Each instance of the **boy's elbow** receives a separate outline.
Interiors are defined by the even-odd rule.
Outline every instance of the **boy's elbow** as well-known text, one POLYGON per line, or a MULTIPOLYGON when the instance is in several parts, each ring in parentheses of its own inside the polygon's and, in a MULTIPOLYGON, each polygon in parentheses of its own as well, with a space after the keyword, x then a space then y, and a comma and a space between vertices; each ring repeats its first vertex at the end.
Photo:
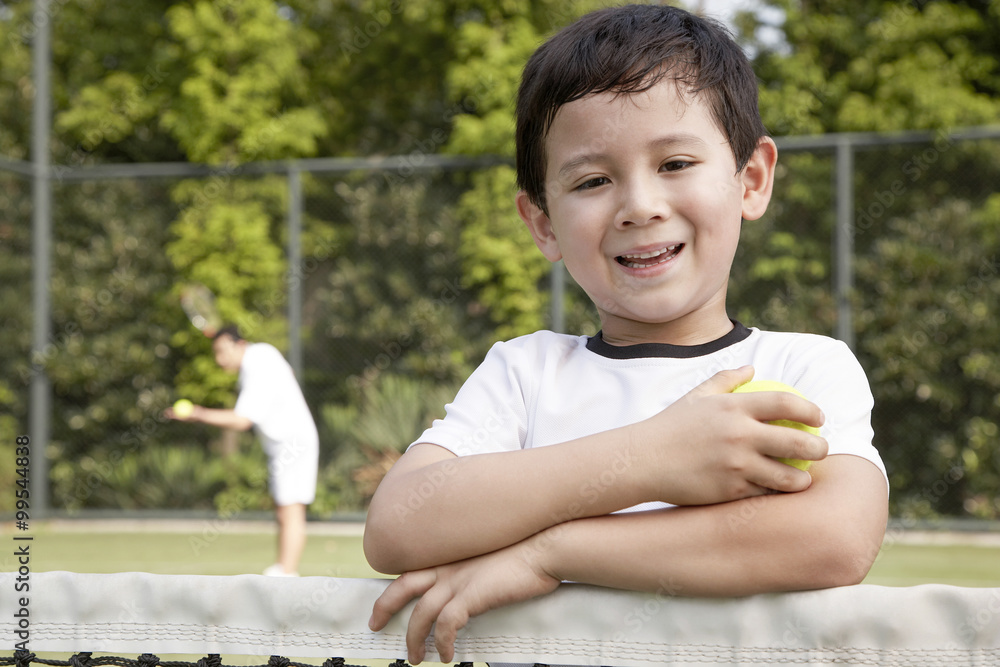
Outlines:
POLYGON ((401 531, 398 523, 394 526, 377 512, 370 509, 366 520, 363 538, 363 551, 370 566, 379 573, 397 575, 413 568, 407 568, 403 558, 405 545, 401 541, 401 531))
POLYGON ((843 575, 848 585, 860 584, 868 575, 880 551, 885 530, 883 528, 868 536, 860 535, 856 540, 850 554, 843 566, 843 575))
POLYGON ((831 588, 861 584, 867 576, 875 558, 864 552, 842 554, 833 562, 829 563, 827 570, 829 579, 825 587, 831 588))
POLYGON ((401 568, 394 561, 384 550, 377 547, 370 546, 366 539, 364 549, 364 553, 370 567, 378 573, 390 575, 397 575, 402 574, 405 570, 401 568))
POLYGON ((381 533, 370 518, 366 522, 363 538, 363 551, 368 563, 375 571, 385 574, 399 574, 391 557, 393 550, 381 533))
POLYGON ((849 535, 843 535, 834 543, 827 542, 819 561, 820 565, 817 569, 823 582, 818 588, 826 588, 856 585, 862 583, 869 573, 880 550, 885 530, 875 530, 873 531, 855 531, 849 535))
POLYGON ((809 523, 809 535, 815 566, 812 572, 819 580, 815 588, 854 585, 862 583, 868 575, 882 547, 888 520, 888 496, 883 474, 871 463, 853 456, 835 456, 828 462, 828 467, 816 482, 821 495, 812 512, 817 519, 809 523))

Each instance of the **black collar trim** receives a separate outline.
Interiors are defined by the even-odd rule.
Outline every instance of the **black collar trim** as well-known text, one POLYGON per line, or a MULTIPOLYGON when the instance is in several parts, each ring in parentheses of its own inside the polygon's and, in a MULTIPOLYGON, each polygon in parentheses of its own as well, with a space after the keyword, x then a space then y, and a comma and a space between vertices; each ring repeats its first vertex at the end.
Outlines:
POLYGON ((693 358, 711 354, 744 340, 751 335, 751 331, 739 322, 733 321, 734 326, 732 330, 718 339, 704 344, 689 346, 683 346, 661 343, 646 343, 624 346, 615 346, 604 341, 602 332, 588 339, 586 346, 588 350, 606 358, 625 360, 643 358, 693 358))

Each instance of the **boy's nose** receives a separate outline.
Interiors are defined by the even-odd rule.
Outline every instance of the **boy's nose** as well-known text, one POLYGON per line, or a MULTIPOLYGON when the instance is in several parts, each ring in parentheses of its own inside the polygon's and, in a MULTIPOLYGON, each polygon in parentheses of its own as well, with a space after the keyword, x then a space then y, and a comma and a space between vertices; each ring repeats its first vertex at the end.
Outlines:
POLYGON ((666 190, 656 178, 636 178, 628 180, 627 187, 622 189, 622 199, 615 222, 616 227, 623 227, 631 225, 642 225, 669 218, 671 211, 666 190))

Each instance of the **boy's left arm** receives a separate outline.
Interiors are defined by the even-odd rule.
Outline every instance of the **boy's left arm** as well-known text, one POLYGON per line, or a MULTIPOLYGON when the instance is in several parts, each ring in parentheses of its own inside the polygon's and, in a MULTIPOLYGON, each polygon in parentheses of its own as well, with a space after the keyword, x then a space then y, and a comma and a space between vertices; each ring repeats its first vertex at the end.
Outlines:
POLYGON ((888 493, 885 479, 875 464, 854 455, 833 455, 812 465, 813 484, 803 492, 760 496, 721 504, 619 514, 575 520, 549 528, 511 547, 456 563, 405 574, 390 585, 376 603, 370 626, 377 631, 412 598, 420 597, 409 620, 407 640, 411 664, 423 659, 423 641, 434 626, 435 642, 443 661, 451 661, 456 633, 474 615, 554 590, 562 580, 688 597, 744 596, 758 593, 826 588, 861 583, 880 549, 886 526, 888 493))
POLYGON ((592 525, 567 525, 562 537, 553 541, 546 571, 563 579, 633 590, 665 591, 684 596, 742 596, 760 593, 826 588, 860 583, 865 578, 882 544, 888 516, 888 493, 885 479, 875 464, 853 455, 834 455, 812 465, 813 484, 800 493, 766 495, 717 505, 673 508, 645 516, 624 514, 593 518, 592 525), (631 545, 617 554, 614 548, 615 543, 631 545), (584 542, 590 537, 596 538, 581 552, 584 542))

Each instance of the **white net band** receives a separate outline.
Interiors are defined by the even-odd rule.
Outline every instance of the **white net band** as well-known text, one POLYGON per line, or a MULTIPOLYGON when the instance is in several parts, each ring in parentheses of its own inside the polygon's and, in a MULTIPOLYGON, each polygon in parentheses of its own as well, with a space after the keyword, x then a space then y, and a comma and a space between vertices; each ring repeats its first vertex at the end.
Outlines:
MULTIPOLYGON (((774 665, 850 664, 855 665, 1000 665, 1000 588, 965 588, 937 585, 897 588, 866 585, 798 593, 761 595, 736 599, 697 599, 625 592, 566 583, 551 595, 490 612, 472 620, 457 642, 455 661, 637 666, 774 665)), ((314 577, 270 578, 257 575, 226 576, 158 575, 139 573, 97 574, 31 573, 29 590, 16 593, 17 573, 0 574, 0 617, 4 649, 13 650, 25 631, 30 651, 176 654, 279 655, 302 658, 395 659, 405 657, 405 623, 409 608, 379 634, 366 628, 373 602, 385 587, 387 580, 314 577)), ((439 659, 430 643, 427 660, 439 659)))

